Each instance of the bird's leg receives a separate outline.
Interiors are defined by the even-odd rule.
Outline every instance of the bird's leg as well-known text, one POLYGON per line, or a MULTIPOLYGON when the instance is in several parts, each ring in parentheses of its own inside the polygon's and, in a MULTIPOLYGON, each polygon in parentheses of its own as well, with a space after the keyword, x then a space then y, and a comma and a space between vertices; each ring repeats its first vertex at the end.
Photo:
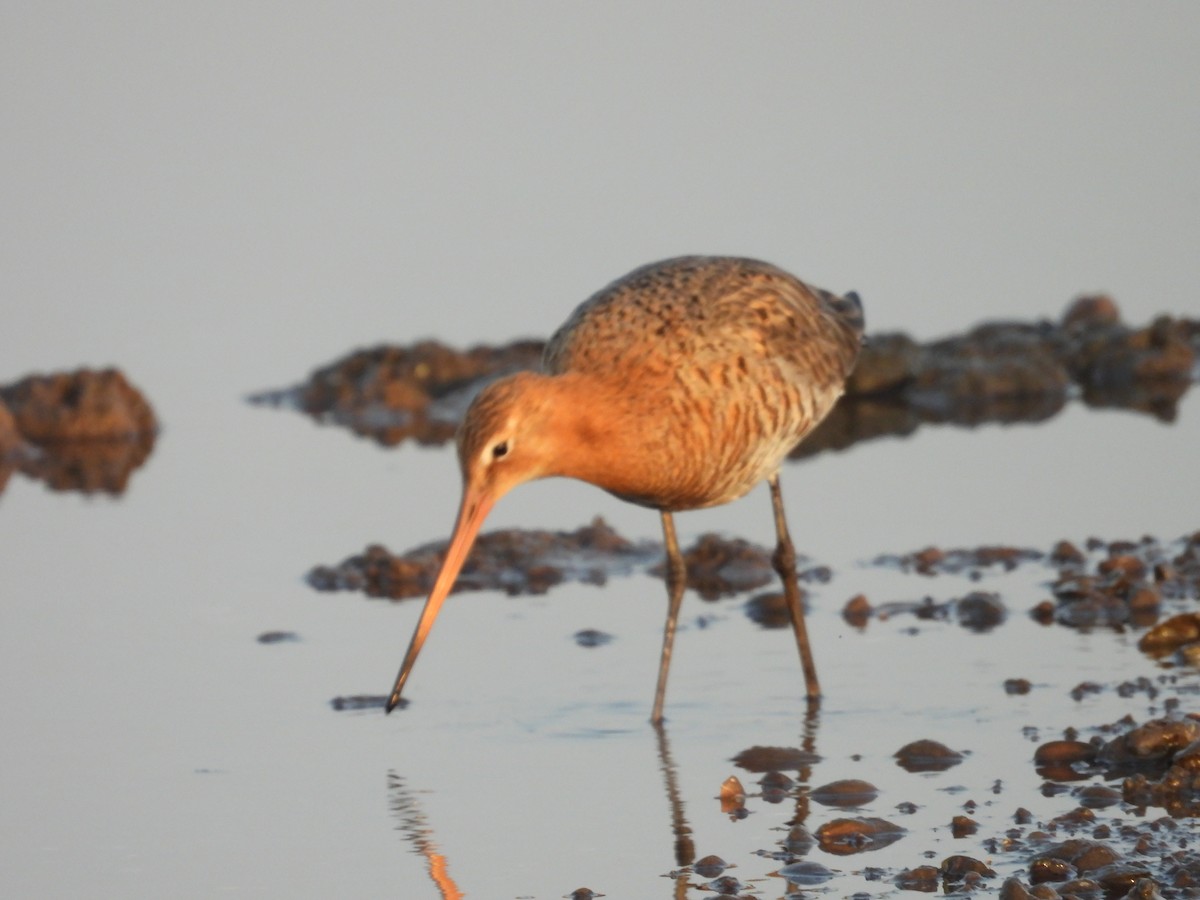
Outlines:
POLYGON ((686 583, 686 566, 679 548, 671 512, 662 511, 661 515, 666 553, 666 581, 669 595, 667 619, 665 624, 659 672, 651 721, 658 726, 663 720, 663 709, 667 679, 678 615, 686 583))
POLYGON ((795 635, 805 679, 807 698, 811 704, 820 700, 820 690, 815 665, 807 632, 804 611, 797 578, 795 552, 788 530, 783 507, 778 474, 774 474, 769 480, 778 544, 772 559, 773 565, 782 580, 785 596, 795 635))

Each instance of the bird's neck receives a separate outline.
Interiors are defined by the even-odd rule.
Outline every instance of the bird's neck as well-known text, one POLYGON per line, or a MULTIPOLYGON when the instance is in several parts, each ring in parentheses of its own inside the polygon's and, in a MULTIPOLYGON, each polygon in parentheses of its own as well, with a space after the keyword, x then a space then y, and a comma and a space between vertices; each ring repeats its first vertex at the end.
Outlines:
POLYGON ((553 474, 583 480, 634 502, 645 502, 642 497, 654 482, 652 454, 647 451, 656 441, 655 423, 629 414, 638 403, 625 386, 589 375, 567 373, 552 377, 555 383, 554 424, 556 450, 553 474))

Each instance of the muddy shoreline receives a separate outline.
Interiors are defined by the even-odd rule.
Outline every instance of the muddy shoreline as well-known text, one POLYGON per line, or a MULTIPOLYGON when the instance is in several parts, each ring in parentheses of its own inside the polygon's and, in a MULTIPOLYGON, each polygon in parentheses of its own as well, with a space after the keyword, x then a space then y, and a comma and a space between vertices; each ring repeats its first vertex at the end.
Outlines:
MULTIPOLYGON (((1179 401, 1197 377, 1200 354, 1200 320, 1162 316, 1139 328, 1122 322, 1115 302, 1107 296, 1088 296, 1075 300, 1057 320, 986 323, 955 336, 922 343, 903 333, 871 333, 843 397, 829 417, 791 455, 795 459, 887 436, 906 436, 927 425, 975 426, 989 422, 1042 422, 1058 414, 1073 399, 1095 408, 1123 408, 1171 422, 1179 401)), ((435 341, 361 349, 318 369, 304 382, 288 388, 259 391, 248 398, 251 403, 299 410, 318 421, 344 427, 388 447, 412 440, 427 446, 450 442, 472 397, 488 382, 513 372, 539 368, 544 341, 523 339, 500 347, 479 346, 462 352, 435 341)))

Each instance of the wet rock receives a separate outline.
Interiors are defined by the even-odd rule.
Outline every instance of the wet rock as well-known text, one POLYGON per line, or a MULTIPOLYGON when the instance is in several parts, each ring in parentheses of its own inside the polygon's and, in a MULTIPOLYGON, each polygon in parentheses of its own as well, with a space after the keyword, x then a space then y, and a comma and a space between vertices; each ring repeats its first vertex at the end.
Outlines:
POLYGON ((985 877, 994 877, 996 873, 982 862, 972 857, 964 855, 953 855, 944 859, 940 867, 940 874, 945 882, 952 885, 962 883, 972 874, 985 877))
POLYGON ((1024 695, 1029 693, 1032 687, 1031 683, 1028 679, 1020 678, 1013 678, 1011 679, 1006 679, 1003 685, 1006 694, 1013 695, 1024 695))
POLYGON ((1119 857, 1118 852, 1108 845, 1097 841, 1075 838, 1050 846, 1036 855, 1031 865, 1031 875, 1036 881, 1057 880, 1067 880, 1077 874, 1089 874, 1101 869, 1117 861, 1119 857), (1071 873, 1064 877, 1040 877, 1040 874, 1060 874, 1071 873), (1035 867, 1039 873, 1039 877, 1034 877, 1035 867), (1062 866, 1055 863, 1067 864, 1062 866))
POLYGON ((1035 764, 1042 765, 1060 763, 1073 763, 1077 762, 1090 763, 1095 760, 1097 753, 1097 748, 1091 744, 1079 741, 1063 740, 1056 740, 1041 744, 1036 750, 1034 756, 1035 764))
POLYGON ((1086 561, 1086 555, 1069 541, 1062 540, 1055 545, 1050 554, 1050 562, 1060 566, 1076 566, 1083 565, 1086 561))
POLYGON ((815 753, 797 748, 755 746, 742 751, 731 759, 738 767, 750 772, 759 773, 774 771, 798 771, 803 770, 820 761, 821 757, 815 753))
POLYGON ((864 628, 872 612, 871 606, 865 595, 859 594, 848 600, 842 611, 843 619, 849 624, 858 628, 864 628))
POLYGON ((815 835, 822 850, 835 855, 846 855, 878 849, 899 840, 907 831, 903 828, 880 818, 865 817, 863 818, 839 818, 823 824, 817 830, 815 835))
POLYGON ((951 822, 951 831, 953 836, 957 839, 972 835, 978 831, 979 823, 969 817, 961 815, 955 815, 951 822))
POLYGON ((940 873, 937 867, 929 865, 924 865, 909 869, 902 870, 894 879, 894 883, 903 890, 908 890, 932 893, 938 891, 940 884, 940 873))
POLYGON ((1091 784, 1074 789, 1072 794, 1082 806, 1091 809, 1103 809, 1117 804, 1123 799, 1121 792, 1106 785, 1096 784, 1091 784))
POLYGON ((981 633, 989 631, 1004 622, 1006 615, 1006 610, 998 594, 987 592, 973 592, 955 601, 959 624, 972 631, 981 633))
POLYGON ((1003 882, 999 894, 999 900, 1032 900, 1033 895, 1025 885, 1016 877, 1010 877, 1003 882))
POLYGON ((758 780, 758 784, 765 789, 780 790, 786 791, 791 789, 795 784, 795 780, 781 772, 772 771, 766 773, 763 777, 758 780))
POLYGON ((1098 755, 1099 761, 1116 770, 1165 769, 1172 761, 1175 755, 1184 750, 1200 737, 1200 722, 1193 719, 1156 719, 1136 727, 1125 734, 1112 739, 1103 746, 1098 755))
POLYGON ((908 743, 894 754, 898 765, 910 772, 935 772, 944 771, 960 763, 964 758, 962 754, 949 748, 937 741, 923 739, 908 743))
POLYGON ((808 795, 813 801, 828 806, 843 808, 862 806, 871 803, 878 795, 878 789, 871 783, 857 779, 844 779, 825 784, 811 790, 808 795))
POLYGON ((1049 600, 1044 600, 1035 605, 1029 612, 1030 617, 1035 621, 1043 625, 1049 625, 1054 623, 1055 611, 1056 607, 1053 601, 1049 600))
POLYGON ((1096 823, 1096 814, 1092 809, 1080 806, 1052 818, 1047 824, 1048 829, 1055 832, 1061 831, 1073 834, 1084 829, 1089 829, 1096 823))
POLYGON ((739 805, 744 802, 746 795, 745 788, 736 776, 729 776, 722 784, 720 788, 719 795, 720 800, 724 803, 726 802, 735 803, 739 805))
MULTIPOLYGON (((487 533, 478 537, 453 590, 502 590, 511 595, 542 593, 560 582, 573 580, 601 584, 609 574, 628 572, 649 562, 662 552, 657 545, 647 542, 635 544, 621 537, 598 517, 591 524, 570 532, 513 529, 487 533)), ((349 557, 336 567, 320 566, 310 571, 306 580, 319 591, 361 590, 369 596, 396 599, 427 595, 447 554, 447 540, 419 546, 401 556, 393 556, 384 548, 375 544, 359 555, 349 557)))
POLYGON ((791 790, 795 784, 793 779, 781 772, 769 772, 758 781, 762 792, 762 799, 769 803, 779 803, 787 799, 791 790))
POLYGON ((1200 640, 1200 613, 1183 613, 1167 619, 1145 633, 1138 642, 1138 646, 1141 651, 1155 657, 1165 656, 1180 647, 1200 640))
POLYGON ((1102 575, 1113 575, 1132 580, 1141 580, 1145 578, 1147 573, 1147 567, 1144 561, 1131 553, 1125 553, 1110 557, 1099 562, 1097 568, 1102 575))
POLYGON ((1147 867, 1136 862, 1117 862, 1099 869, 1091 873, 1091 877, 1100 885, 1106 896, 1115 897, 1121 897, 1127 895, 1141 881, 1151 879, 1151 873, 1147 867))
POLYGON ((565 896, 566 900, 595 900, 595 898, 605 897, 606 894, 598 893, 586 887, 580 887, 565 896))
POLYGON ((1170 815, 1177 818, 1190 817, 1200 817, 1200 772, 1186 767, 1172 765, 1156 780, 1141 773, 1126 778, 1122 786, 1123 797, 1126 802, 1139 807, 1161 807, 1170 815))
POLYGON ((1032 884, 1040 884, 1046 882, 1065 882, 1076 875, 1076 870, 1068 861, 1051 857, 1034 859, 1030 864, 1029 871, 1030 880, 1032 884))

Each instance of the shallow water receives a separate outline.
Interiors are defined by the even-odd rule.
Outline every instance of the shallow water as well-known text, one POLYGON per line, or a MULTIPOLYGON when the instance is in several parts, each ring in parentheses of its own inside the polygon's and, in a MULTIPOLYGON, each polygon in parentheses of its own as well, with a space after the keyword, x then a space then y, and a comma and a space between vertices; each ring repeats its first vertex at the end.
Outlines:
MULTIPOLYGON (((9 552, 5 625, 0 641, 13 740, 4 744, 10 846, 23 861, 5 877, 12 889, 169 893, 183 883, 202 893, 272 893, 282 887, 370 894, 404 885, 405 896, 440 896, 426 870, 435 851, 466 896, 558 897, 583 884, 612 896, 673 896, 674 839, 662 749, 648 721, 665 599, 662 582, 643 574, 612 578, 604 587, 566 584, 536 598, 464 593, 449 601, 409 685, 410 707, 396 714, 332 711, 332 697, 385 691, 420 606, 314 592, 302 573, 384 537, 396 550, 446 533, 457 492, 450 451, 383 450, 295 415, 251 409, 233 400, 175 419, 122 499, 55 494, 18 477, 4 494, 0 539, 9 552), (580 648, 571 637, 584 627, 607 631, 617 639, 599 648, 580 648), (299 641, 264 645, 255 636, 274 629, 295 631, 299 641)), ((891 883, 862 882, 865 865, 895 871, 961 852, 987 859, 1004 875, 1023 867, 1022 857, 986 854, 980 842, 1001 834, 1020 805, 1043 821, 1076 805, 1068 797, 1043 798, 1031 761, 1035 743, 1131 714, 1140 722, 1163 707, 1141 694, 1117 697, 1116 683, 1163 671, 1135 648, 1137 630, 1083 633, 1035 624, 1024 612, 1046 596, 1052 570, 1038 562, 982 576, 922 576, 868 564, 880 553, 905 552, 961 535, 950 547, 1002 541, 1047 550, 1053 540, 1183 535, 1200 499, 1195 483, 1152 461, 1198 445, 1200 411, 1193 391, 1171 427, 1133 416, 1072 410, 1048 426, 933 430, 787 466, 783 481, 801 551, 835 571, 829 584, 809 586, 811 630, 826 697, 816 720, 805 722, 795 648, 787 631, 761 630, 743 614, 744 595, 710 603, 686 597, 669 690, 665 737, 680 806, 697 852, 738 864, 728 872, 771 897, 785 892, 769 857, 796 813, 795 801, 747 800, 748 818, 732 821, 716 799, 722 781, 736 773, 753 795, 757 776, 735 769, 730 757, 753 745, 799 746, 806 736, 822 758, 807 775, 810 787, 851 776, 874 782, 881 795, 860 813, 888 818, 910 833, 885 849, 849 857, 808 854, 838 872, 832 890, 888 892, 891 883), (857 631, 839 617, 845 600, 862 592, 875 604, 959 596, 976 587, 1000 592, 1009 618, 990 634, 899 613, 857 631), (963 764, 936 776, 907 774, 890 757, 902 744, 929 737, 970 754, 963 764), (947 825, 968 799, 978 802, 978 835, 954 841, 947 825), (1011 676, 1030 679, 1031 694, 1008 697, 1001 686, 1011 676), (934 519, 927 497, 940 490, 957 495, 934 519), (1076 702, 1068 691, 1090 679, 1106 689, 1076 702)), ((631 536, 655 537, 656 516, 566 482, 537 485, 506 498, 496 518, 538 527, 582 524, 599 511, 631 536)), ((765 489, 727 509, 679 518, 684 541, 711 527, 767 542, 770 528, 765 489)), ((843 814, 812 805, 809 828, 843 814)), ((1195 671, 1173 673, 1194 692, 1195 671)))
MULTIPOLYGON (((810 785, 858 776, 881 789, 864 811, 909 829, 888 848, 845 858, 810 852, 839 874, 819 892, 893 894, 863 868, 899 869, 967 852, 1007 875, 1026 857, 986 850, 1021 805, 1042 822, 1076 804, 1042 795, 1032 750, 1064 729, 1159 714, 1172 691, 1195 710, 1196 672, 1163 669, 1136 650, 1137 630, 1081 633, 1027 619, 1052 573, 1037 563, 982 579, 1008 606, 1007 622, 986 635, 901 614, 854 630, 839 613, 855 593, 880 603, 960 596, 975 583, 863 565, 880 554, 1005 542, 1047 551, 1056 539, 1175 537, 1200 529, 1200 401, 1192 390, 1174 423, 1075 405, 1043 425, 932 428, 787 465, 782 482, 797 549, 835 572, 829 584, 810 586, 811 630, 826 698, 816 722, 804 720, 796 650, 787 631, 763 631, 745 617, 740 596, 708 604, 686 596, 668 695, 665 743, 648 724, 665 602, 662 582, 643 574, 521 598, 468 593, 449 600, 411 680, 403 713, 334 712, 331 698, 387 691, 421 605, 314 592, 302 576, 380 541, 396 552, 449 535, 458 498, 458 469, 449 448, 387 450, 290 413, 247 406, 247 393, 293 382, 354 347, 433 336, 461 346, 548 334, 586 295, 636 265, 679 253, 744 253, 769 259, 824 287, 862 292, 870 330, 902 329, 923 340, 991 318, 1056 317, 1077 292, 1110 290, 1131 325, 1163 313, 1194 316, 1200 133, 1195 110, 1197 7, 1103 6, 1084 21, 1068 7, 1023 4, 837 6, 591 5, 505 6, 210 5, 114 3, 92 9, 39 3, 6 10, 0 40, 5 141, 0 142, 0 383, 34 372, 115 363, 145 392, 164 426, 153 453, 121 498, 60 494, 15 475, 0 496, 0 672, 8 697, 0 759, 0 892, 7 896, 450 896, 447 878, 469 897, 558 898, 584 884, 612 898, 703 895, 665 876, 677 868, 673 822, 763 897, 786 893, 772 858, 797 805, 747 799, 748 817, 732 821, 715 798, 736 767, 729 759, 751 745, 815 746, 810 785), (918 737, 970 752, 963 764, 935 776, 903 772, 890 754, 918 737), (1142 676, 1179 678, 1157 698, 1119 696, 1113 685, 1142 676), (980 833, 955 841, 948 823, 970 798, 980 833), (580 648, 571 636, 587 627, 615 635, 605 647, 580 648), (1010 676, 1034 682, 1028 696, 1004 694, 1010 676), (257 635, 292 630, 299 640, 264 646, 257 635), (1077 701, 1068 692, 1087 679, 1106 687, 1077 701)), ((658 518, 581 484, 545 481, 504 498, 489 527, 577 528, 598 513, 629 538, 657 538, 658 518)), ((679 517, 684 543, 709 530, 770 544, 769 501, 764 488, 734 505, 679 517)), ((842 814, 813 804, 809 828, 842 814)))

